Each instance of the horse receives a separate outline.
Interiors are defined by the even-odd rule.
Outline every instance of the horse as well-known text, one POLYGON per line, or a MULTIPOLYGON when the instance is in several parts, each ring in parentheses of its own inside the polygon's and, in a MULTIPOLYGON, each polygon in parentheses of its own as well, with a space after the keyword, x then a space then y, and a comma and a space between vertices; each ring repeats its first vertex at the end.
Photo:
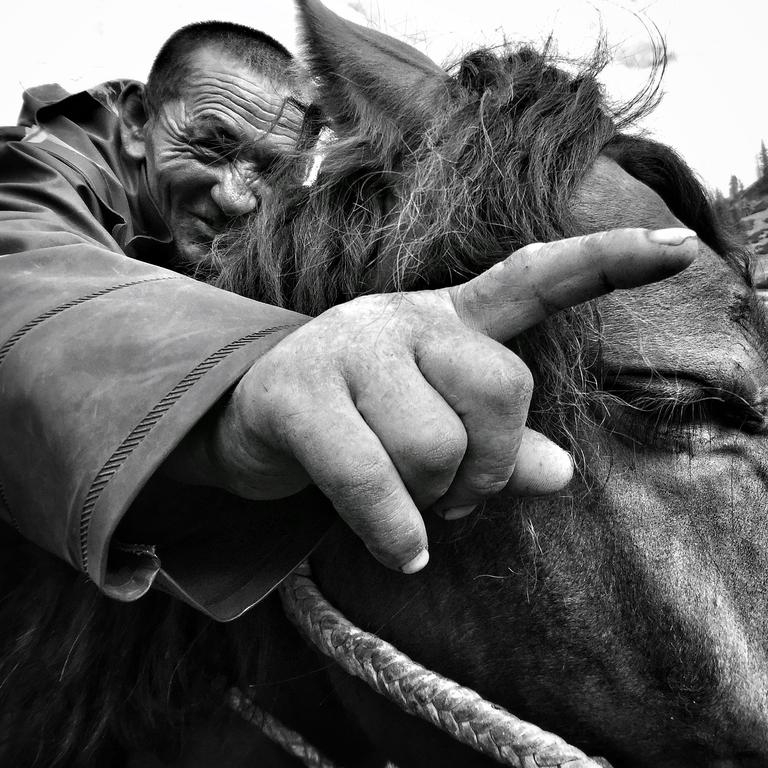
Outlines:
MULTIPOLYGON (((768 765, 768 612, 765 601, 768 543, 763 517, 768 477, 765 446, 768 381, 768 320, 751 284, 749 259, 717 221, 708 197, 684 162, 670 148, 625 132, 644 105, 611 109, 597 82, 598 59, 573 72, 530 48, 474 51, 448 73, 411 47, 335 16, 316 0, 298 1, 317 104, 307 110, 301 148, 276 171, 260 210, 224 243, 220 286, 312 314, 362 293, 444 286, 471 277, 527 243, 624 227, 691 227, 700 237, 697 262, 669 280, 565 310, 510 343, 532 370, 536 386, 528 423, 574 452, 577 474, 568 490, 551 497, 516 499, 500 493, 463 521, 446 521, 425 512, 432 560, 423 573, 410 577, 383 569, 344 526, 335 527, 310 557, 313 574, 323 593, 352 620, 422 663, 618 768, 746 768, 768 765)), ((1 606, 3 762, 20 765, 87 766, 299 765, 223 704, 231 683, 343 766, 480 766, 494 764, 381 698, 307 646, 273 596, 230 625, 217 625, 158 592, 130 605, 109 602, 91 584, 6 532, 1 606)))

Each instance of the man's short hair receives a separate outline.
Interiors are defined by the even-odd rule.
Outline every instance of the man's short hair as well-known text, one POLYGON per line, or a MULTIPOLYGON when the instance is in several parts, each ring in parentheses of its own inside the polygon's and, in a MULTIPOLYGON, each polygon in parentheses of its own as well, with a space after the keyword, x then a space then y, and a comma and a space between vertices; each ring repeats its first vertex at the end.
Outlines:
POLYGON ((213 48, 223 52, 240 62, 249 70, 258 74, 274 87, 283 87, 293 82, 292 56, 286 48, 267 34, 240 24, 220 21, 207 21, 189 24, 175 32, 163 45, 156 57, 147 80, 145 95, 147 106, 153 114, 157 114, 163 104, 183 97, 185 88, 191 75, 191 55, 204 48, 213 48))

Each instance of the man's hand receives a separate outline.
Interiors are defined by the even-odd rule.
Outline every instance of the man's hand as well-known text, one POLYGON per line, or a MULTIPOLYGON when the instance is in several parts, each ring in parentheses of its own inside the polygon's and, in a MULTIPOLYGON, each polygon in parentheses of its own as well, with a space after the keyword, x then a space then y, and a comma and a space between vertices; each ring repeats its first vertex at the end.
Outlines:
POLYGON ((182 445, 173 460, 178 478, 186 456, 198 473, 203 463, 203 480, 250 499, 283 498, 312 483, 318 486, 382 564, 412 574, 428 561, 426 533, 420 510, 430 507, 447 518, 461 517, 484 499, 506 488, 516 493, 546 493, 562 489, 572 477, 571 457, 542 435, 524 428, 533 384, 526 365, 502 344, 554 312, 620 288, 631 288, 671 276, 691 264, 698 249, 694 234, 686 230, 621 230, 526 247, 466 284, 442 290, 368 296, 334 307, 285 338, 252 366, 194 447, 182 445))

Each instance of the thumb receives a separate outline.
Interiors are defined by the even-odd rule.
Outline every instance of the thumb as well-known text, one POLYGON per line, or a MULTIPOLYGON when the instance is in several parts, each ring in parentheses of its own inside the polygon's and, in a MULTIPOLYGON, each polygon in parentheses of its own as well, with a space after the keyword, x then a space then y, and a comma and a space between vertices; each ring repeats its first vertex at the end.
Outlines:
POLYGON ((514 471, 503 493, 519 496, 536 496, 549 494, 562 490, 572 479, 574 467, 573 460, 569 454, 542 434, 526 427, 523 431, 521 442, 517 455, 514 471))

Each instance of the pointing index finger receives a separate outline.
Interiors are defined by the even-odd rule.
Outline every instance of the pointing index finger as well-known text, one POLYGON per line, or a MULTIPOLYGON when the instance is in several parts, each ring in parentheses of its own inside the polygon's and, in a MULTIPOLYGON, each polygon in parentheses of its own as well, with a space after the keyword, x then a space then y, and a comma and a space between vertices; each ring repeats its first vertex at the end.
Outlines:
POLYGON ((681 271, 691 264, 699 250, 695 232, 682 228, 660 230, 621 229, 546 243, 531 244, 517 251, 503 261, 464 284, 446 289, 452 298, 456 312, 466 325, 499 341, 506 341, 558 311, 609 293, 615 289, 631 288, 665 279, 681 271))

